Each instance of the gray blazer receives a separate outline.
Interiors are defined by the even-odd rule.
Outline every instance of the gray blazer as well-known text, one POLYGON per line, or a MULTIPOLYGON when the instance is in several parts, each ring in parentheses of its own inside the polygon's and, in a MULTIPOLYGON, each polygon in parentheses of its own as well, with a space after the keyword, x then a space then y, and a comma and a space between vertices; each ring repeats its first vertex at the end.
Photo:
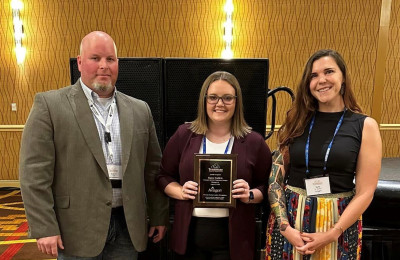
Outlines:
MULTIPOLYGON (((86 97, 78 80, 74 85, 60 89, 37 94, 23 132, 20 155, 20 179, 22 195, 29 227, 30 237, 34 238, 61 235, 66 254, 88 257, 98 255, 104 247, 109 227, 111 213, 112 189, 96 125, 86 97)), ((168 225, 168 198, 155 186, 155 178, 158 173, 161 154, 150 109, 145 102, 117 92, 116 99, 119 114, 122 150, 122 164, 123 178, 122 187, 124 211, 131 239, 136 250, 141 251, 146 250, 147 242, 148 218, 151 226, 168 225)))

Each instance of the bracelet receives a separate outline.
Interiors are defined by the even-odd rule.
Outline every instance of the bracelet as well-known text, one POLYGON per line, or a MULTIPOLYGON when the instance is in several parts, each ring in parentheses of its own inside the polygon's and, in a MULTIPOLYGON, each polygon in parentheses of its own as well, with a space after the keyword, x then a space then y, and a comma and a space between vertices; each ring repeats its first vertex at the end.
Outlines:
POLYGON ((340 231, 341 233, 342 235, 344 231, 342 227, 340 226, 338 227, 334 226, 333 229, 336 229, 340 231))

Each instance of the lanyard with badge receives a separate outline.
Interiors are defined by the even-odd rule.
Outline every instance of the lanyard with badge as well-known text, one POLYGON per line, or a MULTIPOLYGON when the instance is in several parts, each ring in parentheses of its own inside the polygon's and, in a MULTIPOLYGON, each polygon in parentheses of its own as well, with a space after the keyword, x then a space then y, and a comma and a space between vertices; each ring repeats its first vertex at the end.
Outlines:
MULTIPOLYGON (((203 140, 203 154, 206 154, 206 138, 204 135, 203 140)), ((229 138, 229 140, 224 152, 224 154, 227 154, 229 149, 229 146, 232 138, 233 137, 229 138)))
MULTIPOLYGON (((323 166, 324 173, 323 177, 309 178, 305 178, 305 184, 307 195, 308 196, 318 195, 331 193, 330 183, 329 181, 329 177, 326 172, 328 159, 333 143, 334 139, 342 124, 346 110, 345 108, 342 115, 337 124, 333 137, 328 146, 324 159, 324 168, 323 166)), ((315 120, 315 113, 311 121, 307 140, 305 148, 306 175, 309 175, 309 151, 310 137, 315 120)))
POLYGON ((122 179, 122 174, 121 167, 122 166, 113 164, 113 160, 114 154, 113 154, 111 142, 112 142, 111 133, 111 127, 114 116, 114 112, 116 111, 116 105, 115 96, 110 107, 105 121, 97 108, 94 104, 92 100, 89 99, 89 105, 92 111, 95 116, 104 127, 105 128, 104 139, 105 140, 108 153, 108 157, 112 163, 111 164, 107 164, 107 167, 110 179, 122 179))

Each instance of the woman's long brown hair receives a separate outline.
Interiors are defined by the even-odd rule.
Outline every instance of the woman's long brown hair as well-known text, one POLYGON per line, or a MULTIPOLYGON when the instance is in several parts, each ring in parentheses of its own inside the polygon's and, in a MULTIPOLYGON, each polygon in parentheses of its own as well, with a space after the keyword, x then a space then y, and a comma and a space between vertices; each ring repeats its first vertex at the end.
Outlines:
POLYGON ((353 92, 351 86, 350 76, 347 70, 347 67, 342 57, 337 51, 329 49, 323 49, 316 52, 310 57, 305 66, 302 76, 302 78, 297 87, 296 97, 291 108, 287 113, 287 116, 284 123, 281 127, 278 133, 279 148, 282 150, 292 142, 295 137, 301 136, 304 132, 304 130, 312 116, 318 108, 318 102, 316 98, 312 96, 310 89, 310 85, 313 63, 323 57, 329 56, 333 58, 341 71, 343 75, 344 82, 342 85, 342 91, 341 91, 343 98, 345 107, 349 110, 355 112, 362 113, 362 110, 356 100, 353 92))

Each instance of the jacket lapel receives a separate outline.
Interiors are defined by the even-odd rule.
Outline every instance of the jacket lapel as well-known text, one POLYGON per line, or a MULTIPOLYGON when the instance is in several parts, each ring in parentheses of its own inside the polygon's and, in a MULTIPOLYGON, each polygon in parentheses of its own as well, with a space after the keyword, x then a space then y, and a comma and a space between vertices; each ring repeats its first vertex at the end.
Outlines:
POLYGON ((242 138, 236 138, 235 136, 235 140, 232 149, 231 154, 237 154, 237 168, 236 166, 237 172, 237 179, 242 179, 244 175, 245 176, 246 176, 247 166, 246 168, 247 160, 247 153, 246 136, 242 138))
POLYGON ((244 153, 245 155, 246 151, 245 138, 235 138, 233 144, 231 153, 234 154, 240 154, 244 153))
POLYGON ((135 120, 132 107, 131 108, 128 100, 118 92, 117 91, 116 97, 116 101, 117 105, 120 124, 121 151, 121 158, 122 174, 124 175, 129 161, 132 142, 133 134, 133 125, 135 124, 135 120))
POLYGON ((101 143, 96 125, 93 116, 92 112, 89 107, 87 99, 78 80, 76 84, 72 86, 70 93, 68 95, 68 99, 71 105, 74 114, 76 119, 87 145, 106 176, 108 177, 108 173, 105 160, 101 143))
POLYGON ((204 135, 192 134, 192 136, 190 140, 190 143, 188 151, 194 154, 198 154, 201 144, 203 136, 204 135))

